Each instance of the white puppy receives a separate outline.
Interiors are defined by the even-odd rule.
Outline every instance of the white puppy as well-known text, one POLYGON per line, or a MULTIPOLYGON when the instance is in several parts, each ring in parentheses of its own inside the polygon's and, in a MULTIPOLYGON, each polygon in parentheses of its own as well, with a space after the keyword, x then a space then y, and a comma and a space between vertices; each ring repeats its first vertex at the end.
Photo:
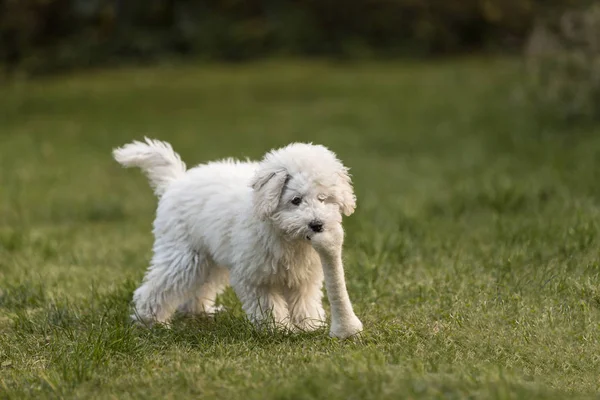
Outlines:
POLYGON ((261 162, 242 162, 229 159, 200 165, 189 170, 168 143, 147 139, 145 143, 136 141, 113 151, 115 159, 125 167, 139 166, 147 175, 159 201, 154 227, 155 240, 152 261, 143 283, 134 293, 135 319, 146 324, 167 323, 176 310, 192 313, 215 313, 215 298, 230 282, 250 320, 259 326, 269 321, 291 329, 314 330, 324 325, 325 315, 322 305, 322 286, 324 277, 332 313, 331 335, 342 339, 362 331, 362 324, 353 311, 346 289, 341 254, 343 239, 342 214, 351 215, 355 208, 355 197, 347 170, 331 151, 320 145, 295 143, 267 154, 261 162))

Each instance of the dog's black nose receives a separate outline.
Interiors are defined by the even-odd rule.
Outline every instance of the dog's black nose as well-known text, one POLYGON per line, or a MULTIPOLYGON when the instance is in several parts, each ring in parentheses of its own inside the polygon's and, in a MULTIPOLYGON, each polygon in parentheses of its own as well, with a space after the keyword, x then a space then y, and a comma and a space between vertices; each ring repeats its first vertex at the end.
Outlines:
POLYGON ((323 231, 323 224, 321 221, 317 220, 314 220, 309 223, 309 225, 310 229, 315 232, 318 233, 323 231))

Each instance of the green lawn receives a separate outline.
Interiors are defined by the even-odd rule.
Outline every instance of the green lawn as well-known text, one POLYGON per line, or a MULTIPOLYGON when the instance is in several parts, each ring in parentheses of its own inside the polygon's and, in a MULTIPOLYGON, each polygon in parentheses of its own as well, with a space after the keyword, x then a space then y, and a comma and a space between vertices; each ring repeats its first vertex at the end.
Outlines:
POLYGON ((469 60, 423 64, 417 62, 352 66, 317 63, 265 63, 242 66, 187 66, 96 72, 10 85, 0 88, 0 398, 86 398, 359 399, 479 398, 483 399, 592 398, 600 393, 600 126, 561 126, 538 122, 519 89, 519 66, 511 60, 469 60), (230 290, 220 299, 229 311, 212 320, 177 319, 172 329, 140 330, 127 324, 129 301, 148 264, 152 242, 151 225, 157 201, 139 170, 123 170, 111 159, 112 148, 145 135, 170 141, 189 165, 222 157, 260 157, 266 150, 298 140, 318 142, 330 146, 352 170, 358 198, 358 211, 346 220, 346 271, 350 296, 366 330, 361 339, 344 342, 328 338, 327 331, 295 335, 258 333, 245 321, 236 297, 230 290))

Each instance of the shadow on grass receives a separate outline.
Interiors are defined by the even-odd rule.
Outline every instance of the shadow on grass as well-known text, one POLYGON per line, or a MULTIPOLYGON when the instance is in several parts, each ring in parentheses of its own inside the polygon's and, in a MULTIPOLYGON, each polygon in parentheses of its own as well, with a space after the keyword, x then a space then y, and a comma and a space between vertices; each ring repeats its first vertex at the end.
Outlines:
POLYGON ((7 333, 0 341, 1 357, 16 365, 35 355, 41 355, 50 369, 56 371, 62 382, 71 387, 91 379, 101 369, 107 368, 112 361, 126 358, 133 363, 183 346, 199 354, 208 356, 228 346, 243 343, 243 347, 249 349, 268 348, 278 344, 296 344, 317 339, 330 340, 325 330, 312 333, 291 333, 279 331, 259 331, 239 312, 223 312, 212 318, 176 316, 170 327, 156 326, 150 329, 133 325, 130 321, 130 301, 135 285, 133 281, 128 281, 114 290, 103 294, 92 292, 88 298, 75 302, 64 299, 51 300, 42 286, 30 286, 26 283, 9 288, 0 298, 0 304, 8 313, 11 323, 7 333))

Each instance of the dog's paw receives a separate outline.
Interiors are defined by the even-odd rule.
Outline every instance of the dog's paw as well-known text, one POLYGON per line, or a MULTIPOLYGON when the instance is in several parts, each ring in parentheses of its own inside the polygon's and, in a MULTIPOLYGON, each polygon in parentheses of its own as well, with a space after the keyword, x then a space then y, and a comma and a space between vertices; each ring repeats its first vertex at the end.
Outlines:
POLYGON ((152 318, 144 318, 137 314, 130 315, 130 319, 133 325, 138 327, 150 329, 156 326, 160 326, 169 329, 172 327, 169 321, 158 321, 152 318))
POLYGON ((224 312, 227 311, 225 307, 223 305, 219 305, 217 306, 213 306, 212 309, 208 310, 207 309, 207 314, 214 315, 218 313, 224 312))
POLYGON ((344 238, 344 232, 341 223, 334 223, 326 227, 323 232, 312 235, 310 239, 312 247, 319 253, 330 253, 339 251, 342 245, 344 238))
POLYGON ((198 306, 195 302, 188 302, 179 307, 177 311, 182 314, 191 316, 213 317, 218 313, 226 311, 225 307, 221 305, 216 305, 206 306, 202 305, 198 306))
POLYGON ((156 323, 153 320, 144 318, 137 314, 134 314, 130 315, 130 320, 134 326, 145 328, 151 328, 156 323))
POLYGON ((226 308, 222 305, 217 305, 219 306, 212 306, 204 309, 200 312, 195 314, 205 317, 210 318, 214 318, 218 313, 225 312, 226 308))
POLYGON ((345 339, 356 335, 363 331, 363 325, 361 321, 355 316, 351 320, 340 323, 333 322, 330 331, 330 336, 335 337, 341 339, 345 339))
POLYGON ((312 318, 307 318, 303 320, 298 322, 293 323, 294 331, 299 332, 312 332, 326 327, 326 321, 312 318))
POLYGON ((292 333, 297 332, 298 328, 288 319, 276 321, 268 318, 253 321, 253 324, 256 330, 260 332, 273 334, 277 332, 292 333))

